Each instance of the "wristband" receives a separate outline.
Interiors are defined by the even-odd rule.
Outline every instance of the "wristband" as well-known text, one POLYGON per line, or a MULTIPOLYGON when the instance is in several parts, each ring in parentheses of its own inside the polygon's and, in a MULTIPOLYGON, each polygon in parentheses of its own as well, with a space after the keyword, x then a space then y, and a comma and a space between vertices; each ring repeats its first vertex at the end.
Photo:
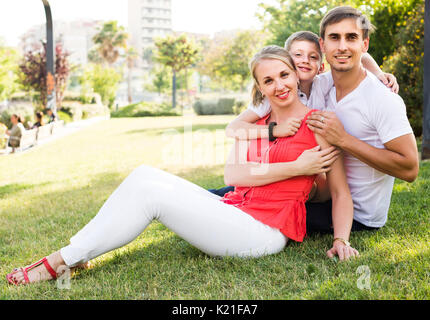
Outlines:
POLYGON ((275 122, 270 122, 269 125, 268 130, 269 128, 269 141, 272 142, 276 140, 276 137, 273 136, 273 129, 275 125, 276 127, 277 123, 275 122))

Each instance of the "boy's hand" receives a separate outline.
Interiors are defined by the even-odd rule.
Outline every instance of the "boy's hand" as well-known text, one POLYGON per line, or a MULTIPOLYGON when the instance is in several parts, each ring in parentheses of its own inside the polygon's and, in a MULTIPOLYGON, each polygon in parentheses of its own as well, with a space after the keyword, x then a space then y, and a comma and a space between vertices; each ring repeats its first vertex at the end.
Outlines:
POLYGON ((301 125, 302 120, 297 118, 289 118, 284 122, 276 125, 273 129, 273 135, 276 137, 285 137, 292 136, 296 134, 301 125))
POLYGON ((391 88, 391 91, 397 94, 399 90, 399 85, 396 78, 393 74, 381 72, 377 77, 380 81, 384 83, 388 88, 391 88))

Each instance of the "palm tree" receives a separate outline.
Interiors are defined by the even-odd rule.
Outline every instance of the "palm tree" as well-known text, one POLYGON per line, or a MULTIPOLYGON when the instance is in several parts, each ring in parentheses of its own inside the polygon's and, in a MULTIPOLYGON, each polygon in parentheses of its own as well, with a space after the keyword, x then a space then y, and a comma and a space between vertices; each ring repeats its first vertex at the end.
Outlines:
POLYGON ((132 71, 134 67, 134 63, 137 58, 138 58, 138 54, 135 48, 133 47, 128 47, 127 52, 126 50, 125 56, 127 64, 128 73, 127 77, 128 97, 128 101, 130 105, 132 102, 132 88, 131 84, 132 76, 132 71))
POLYGON ((118 26, 118 21, 108 21, 100 28, 98 33, 93 37, 93 41, 96 45, 96 49, 103 60, 110 65, 114 64, 120 56, 120 50, 121 48, 125 49, 127 46, 127 39, 129 38, 129 34, 125 30, 123 26, 118 26))

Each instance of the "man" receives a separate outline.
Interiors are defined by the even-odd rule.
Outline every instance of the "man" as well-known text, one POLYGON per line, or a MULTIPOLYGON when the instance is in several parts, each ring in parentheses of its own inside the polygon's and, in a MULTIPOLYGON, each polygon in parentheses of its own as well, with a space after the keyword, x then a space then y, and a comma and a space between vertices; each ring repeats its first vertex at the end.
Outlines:
MULTIPOLYGON (((386 224, 394 181, 394 177, 410 182, 414 181, 418 175, 419 163, 416 141, 407 118, 405 104, 399 96, 391 92, 372 75, 364 70, 361 64, 361 55, 368 51, 369 43, 369 33, 373 30, 369 20, 356 9, 348 6, 341 6, 330 10, 322 20, 320 30, 320 44, 327 61, 331 67, 331 71, 323 76, 333 77, 334 85, 330 92, 326 102, 327 111, 319 111, 310 116, 307 122, 310 129, 324 137, 328 142, 344 151, 346 173, 354 205, 354 220, 365 229, 378 229, 386 224)), ((331 225, 331 214, 321 214, 315 230, 328 231, 331 225)))

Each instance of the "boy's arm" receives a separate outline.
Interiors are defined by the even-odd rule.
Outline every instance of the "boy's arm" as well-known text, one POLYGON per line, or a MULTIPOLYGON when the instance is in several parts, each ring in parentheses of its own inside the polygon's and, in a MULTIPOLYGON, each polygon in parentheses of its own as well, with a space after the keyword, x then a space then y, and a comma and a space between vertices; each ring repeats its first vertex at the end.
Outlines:
MULTIPOLYGON (((228 137, 235 138, 241 140, 261 139, 265 139, 269 138, 269 125, 258 125, 254 123, 261 118, 253 111, 248 109, 243 112, 227 126, 226 130, 226 134, 228 137)), ((273 133, 274 137, 284 137, 294 135, 300 127, 301 123, 301 119, 291 118, 281 124, 277 125, 273 128, 273 133)))
POLYGON ((370 54, 366 53, 364 53, 361 60, 363 67, 372 73, 382 82, 395 93, 398 93, 399 89, 399 86, 397 82, 396 77, 392 74, 388 73, 384 73, 370 54))
POLYGON ((243 112, 228 125, 226 129, 226 134, 228 137, 235 138, 241 140, 245 140, 261 138, 268 138, 268 125, 258 125, 254 123, 261 118, 256 113, 248 109, 243 112))

